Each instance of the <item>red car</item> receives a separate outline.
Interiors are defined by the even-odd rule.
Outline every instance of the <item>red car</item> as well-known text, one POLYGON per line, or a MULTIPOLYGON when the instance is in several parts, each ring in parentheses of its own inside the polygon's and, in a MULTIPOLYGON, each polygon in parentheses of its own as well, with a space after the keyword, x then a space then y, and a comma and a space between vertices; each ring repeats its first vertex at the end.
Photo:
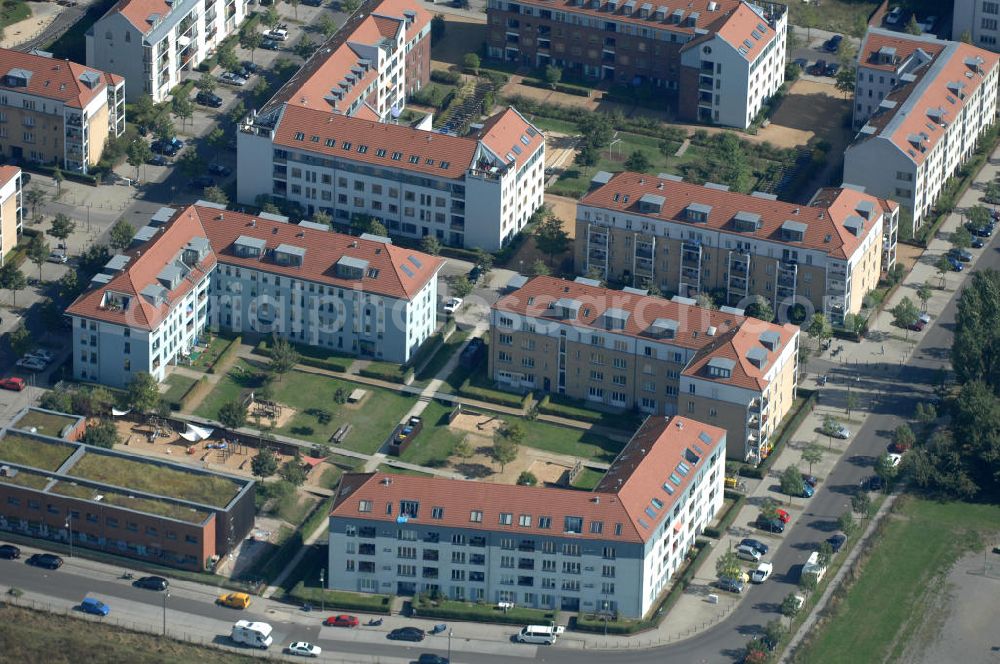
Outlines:
POLYGON ((0 379, 0 389, 4 389, 14 391, 22 391, 26 386, 24 379, 19 377, 12 377, 0 379))
POLYGON ((779 519, 784 523, 789 523, 791 518, 788 512, 782 509, 778 509, 776 512, 779 519))
POLYGON ((358 627, 359 622, 357 617, 350 615, 340 615, 336 616, 331 616, 325 619, 323 623, 326 626, 349 627, 358 627))
POLYGON ((925 328, 925 324, 923 320, 918 320, 908 326, 911 331, 921 332, 925 328))

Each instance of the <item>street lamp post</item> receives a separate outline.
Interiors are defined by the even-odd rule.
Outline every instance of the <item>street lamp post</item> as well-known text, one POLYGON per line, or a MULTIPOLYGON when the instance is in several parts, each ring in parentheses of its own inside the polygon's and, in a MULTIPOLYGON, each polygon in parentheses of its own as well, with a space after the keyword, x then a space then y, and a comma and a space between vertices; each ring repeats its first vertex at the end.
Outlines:
POLYGON ((65 524, 68 530, 69 542, 69 555, 72 559, 73 555, 73 548, 72 525, 72 515, 70 512, 65 520, 65 524))
POLYGON ((320 588, 321 606, 321 612, 325 613, 325 570, 321 569, 319 573, 320 588))
POLYGON ((162 629, 163 636, 166 636, 167 626, 167 600, 170 596, 170 593, 164 590, 163 599, 162 629))
POLYGON ((449 628, 448 637, 448 657, 447 657, 449 664, 451 660, 451 639, 453 634, 453 630, 449 628))

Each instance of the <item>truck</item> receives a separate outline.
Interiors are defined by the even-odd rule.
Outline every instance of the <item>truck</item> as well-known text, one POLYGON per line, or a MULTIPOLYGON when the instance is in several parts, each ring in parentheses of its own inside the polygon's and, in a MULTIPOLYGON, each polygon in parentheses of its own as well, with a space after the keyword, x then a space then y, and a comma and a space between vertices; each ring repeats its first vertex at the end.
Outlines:
POLYGON ((247 645, 262 649, 266 649, 273 643, 272 630, 272 626, 267 623, 261 622, 253 622, 245 620, 239 620, 233 625, 230 637, 235 643, 247 645))
POLYGON ((815 575, 817 583, 821 581, 827 569, 825 564, 821 565, 819 561, 819 557, 820 555, 818 551, 813 551, 810 555, 807 561, 803 566, 802 575, 811 574, 815 575))

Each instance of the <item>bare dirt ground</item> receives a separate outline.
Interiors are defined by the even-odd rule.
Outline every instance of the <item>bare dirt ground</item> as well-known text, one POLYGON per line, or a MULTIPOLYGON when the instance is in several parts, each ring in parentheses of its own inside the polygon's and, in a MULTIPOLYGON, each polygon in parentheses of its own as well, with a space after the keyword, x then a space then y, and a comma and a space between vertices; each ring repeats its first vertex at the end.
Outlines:
POLYGON ((432 60, 443 65, 452 65, 461 66, 464 55, 471 52, 479 54, 482 44, 487 40, 487 25, 485 20, 456 15, 444 14, 446 28, 444 36, 432 49, 432 60))
POLYGON ((937 592, 932 592, 932 604, 925 612, 924 623, 913 631, 914 636, 898 661, 902 664, 938 664, 942 662, 960 662, 964 664, 996 664, 1000 659, 1000 612, 996 611, 996 599, 1000 590, 1000 554, 975 552, 958 560, 937 592))
POLYGON ((282 404, 278 404, 280 409, 277 417, 272 417, 264 416, 265 409, 255 401, 249 404, 247 408, 247 421, 256 423, 258 419, 262 427, 276 429, 282 427, 289 422, 298 411, 282 404), (258 411, 262 414, 259 419, 256 414, 258 411))
POLYGON ((812 139, 827 140, 835 145, 842 140, 846 131, 843 127, 843 118, 851 109, 850 101, 832 84, 800 79, 793 84, 781 105, 775 113, 769 126, 760 130, 755 138, 759 141, 768 141, 780 147, 793 147, 806 144, 812 139))
POLYGON ((36 2, 30 1, 26 3, 31 11, 31 17, 7 26, 3 31, 3 37, 0 41, 0 47, 7 48, 12 48, 33 38, 48 26, 61 11, 61 7, 54 2, 36 2))

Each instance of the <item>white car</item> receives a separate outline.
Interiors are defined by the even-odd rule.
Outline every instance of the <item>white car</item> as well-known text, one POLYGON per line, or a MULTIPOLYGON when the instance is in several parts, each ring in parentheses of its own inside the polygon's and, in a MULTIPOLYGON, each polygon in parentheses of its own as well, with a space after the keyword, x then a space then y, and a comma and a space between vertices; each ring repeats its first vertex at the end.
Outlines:
POLYGON ((919 316, 918 320, 926 325, 931 322, 931 316, 926 312, 922 312, 919 316))
POLYGON ((34 357, 25 357, 20 359, 16 362, 16 366, 31 371, 40 371, 45 369, 47 365, 44 361, 34 357))
POLYGON ((264 33, 264 37, 279 41, 283 41, 287 40, 288 36, 287 30, 280 28, 276 28, 264 33))
POLYGON ((287 654, 310 657, 319 657, 323 650, 318 646, 305 642, 292 642, 286 649, 287 654))
POLYGON ((46 261, 59 264, 65 264, 68 260, 68 256, 64 253, 60 251, 56 251, 58 252, 52 252, 48 257, 46 261))
POLYGON ((900 462, 901 464, 902 455, 898 453, 890 453, 887 455, 889 462, 890 466, 894 468, 899 466, 900 462))
POLYGON ((36 358, 47 363, 53 361, 54 357, 54 353, 45 349, 36 349, 29 352, 23 357, 28 358, 36 358))
POLYGON ((773 564, 769 562, 761 562, 756 570, 753 570, 750 574, 750 579, 752 583, 759 584, 767 580, 773 572, 773 564))
POLYGON ((247 79, 234 72, 226 72, 220 75, 219 80, 224 83, 241 87, 247 84, 247 79))
POLYGON ((844 425, 839 425, 837 429, 834 431, 833 436, 839 439, 848 439, 851 434, 850 430, 844 425))
POLYGON ((463 304, 463 298, 452 297, 447 300, 444 305, 444 312, 452 314, 456 312, 463 304))

